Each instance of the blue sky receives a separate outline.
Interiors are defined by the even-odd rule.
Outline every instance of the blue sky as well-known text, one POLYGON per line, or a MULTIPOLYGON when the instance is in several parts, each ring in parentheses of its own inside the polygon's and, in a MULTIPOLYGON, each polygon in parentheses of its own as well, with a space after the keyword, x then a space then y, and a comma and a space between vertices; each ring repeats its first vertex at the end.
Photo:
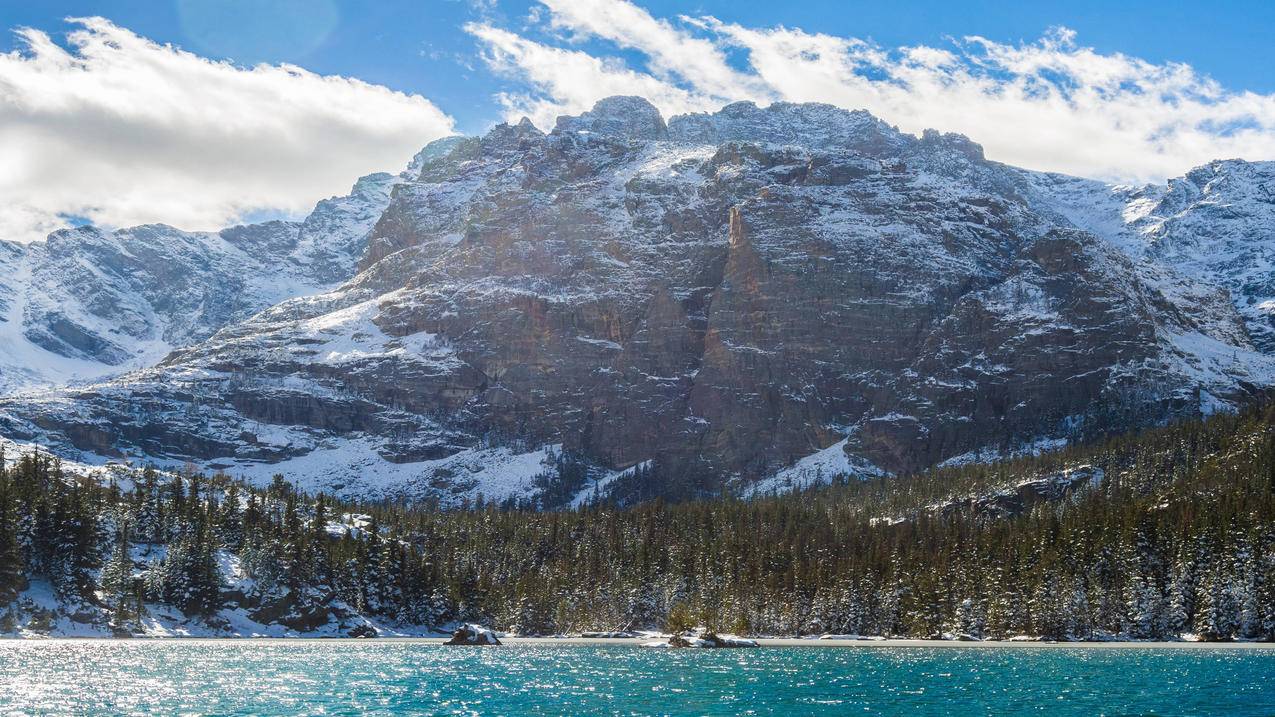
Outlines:
POLYGON ((1214 159, 1275 160, 1275 2, 954 2, 948 1, 670 2, 666 0, 158 0, 0 0, 0 160, 0 239, 35 241, 54 229, 86 221, 107 227, 159 221, 191 229, 212 229, 249 218, 304 215, 316 200, 343 192, 363 173, 400 170, 421 146, 448 133, 480 133, 496 122, 528 116, 543 129, 611 94, 645 95, 665 114, 713 111, 729 102, 818 101, 871 112, 909 133, 931 128, 965 134, 983 145, 990 160, 1122 183, 1162 182, 1214 159))
MULTIPOLYGON (((498 2, 494 7, 457 0, 399 0, 319 2, 259 0, 189 0, 126 0, 14 2, 0 2, 0 27, 30 26, 56 34, 66 32, 65 16, 99 15, 158 42, 172 43, 205 56, 247 64, 289 62, 319 73, 351 76, 428 97, 457 120, 457 129, 472 134, 501 119, 501 109, 492 97, 512 84, 474 59, 481 47, 461 27, 467 22, 486 19, 519 29, 535 2, 498 2), (201 38, 182 15, 212 13, 224 6, 275 6, 271 11, 227 13, 222 27, 204 31, 213 38, 201 38), (312 43, 300 38, 318 28, 295 29, 325 4, 335 8, 335 20, 321 41, 312 43), (220 34, 242 35, 238 42, 216 42, 220 34)), ((1005 43, 1034 41, 1055 25, 1075 29, 1078 42, 1104 53, 1126 53, 1157 63, 1185 62, 1230 88, 1268 93, 1275 90, 1275 2, 1256 0, 1204 2, 1168 2, 1160 0, 1037 2, 922 0, 863 1, 739 2, 708 0, 687 3, 659 0, 640 3, 655 16, 708 15, 749 26, 784 26, 873 40, 885 47, 921 44, 942 46, 949 37, 979 35, 1005 43)), ((640 65, 638 53, 616 51, 616 55, 640 65)), ((12 50, 15 39, 7 32, 0 48, 12 50)))

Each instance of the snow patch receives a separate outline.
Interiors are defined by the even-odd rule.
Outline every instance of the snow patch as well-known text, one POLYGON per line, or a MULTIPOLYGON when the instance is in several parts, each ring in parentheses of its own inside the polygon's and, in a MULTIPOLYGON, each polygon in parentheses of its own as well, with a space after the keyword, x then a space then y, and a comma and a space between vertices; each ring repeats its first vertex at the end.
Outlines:
POLYGON ((770 494, 791 492, 831 482, 835 478, 842 476, 858 478, 878 477, 886 475, 885 471, 865 459, 849 455, 845 450, 849 437, 803 458, 792 465, 780 470, 773 475, 747 487, 743 493, 747 498, 770 494))

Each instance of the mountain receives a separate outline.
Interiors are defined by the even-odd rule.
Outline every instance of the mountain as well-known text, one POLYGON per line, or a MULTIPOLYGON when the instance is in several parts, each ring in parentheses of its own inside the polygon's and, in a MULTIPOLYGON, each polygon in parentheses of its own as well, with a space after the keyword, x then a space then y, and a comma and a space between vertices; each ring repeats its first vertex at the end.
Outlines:
POLYGON ((321 201, 303 222, 274 221, 211 232, 186 232, 161 224, 109 231, 88 227, 56 231, 43 242, 24 245, 0 241, 0 268, 5 278, 0 284, 0 394, 51 387, 79 380, 99 379, 156 363, 175 348, 206 339, 222 327, 292 297, 316 293, 353 276, 355 264, 364 251, 366 235, 387 204, 391 187, 402 178, 381 172, 358 180, 349 195, 321 201))
POLYGON ((845 474, 879 475, 1030 451, 1184 416, 1232 409, 1264 393, 1275 378, 1270 315, 1274 164, 1233 161, 1208 165, 1162 187, 1133 188, 1015 168, 985 159, 979 146, 959 134, 903 134, 870 115, 817 104, 730 105, 716 113, 663 118, 645 99, 618 96, 544 133, 528 122, 497 127, 482 137, 441 139, 423 151, 373 227, 353 278, 328 292, 288 299, 176 350, 156 365, 100 383, 0 399, 0 435, 92 462, 131 457, 171 464, 190 462, 263 481, 278 471, 298 476, 307 488, 366 498, 402 497, 454 504, 473 499, 533 499, 545 507, 607 495, 619 499, 775 490, 845 474))

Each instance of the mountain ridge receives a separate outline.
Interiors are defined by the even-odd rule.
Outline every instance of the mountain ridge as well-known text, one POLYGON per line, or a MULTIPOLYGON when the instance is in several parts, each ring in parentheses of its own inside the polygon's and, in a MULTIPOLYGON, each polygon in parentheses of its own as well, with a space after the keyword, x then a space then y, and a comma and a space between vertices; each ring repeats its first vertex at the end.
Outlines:
POLYGON ((9 393, 107 377, 156 363, 174 349, 209 337, 219 328, 286 299, 325 290, 352 275, 367 232, 389 199, 389 190, 401 177, 379 172, 359 179, 347 195, 322 200, 302 221, 277 220, 229 227, 217 232, 189 232, 158 223, 107 231, 90 226, 55 231, 45 241, 21 244, 0 241, 0 263, 9 277, 0 287, 0 392, 9 393))
POLYGON ((119 380, 29 399, 0 399, 0 433, 83 457, 191 461, 265 479, 267 473, 293 469, 324 489, 452 502, 476 497, 583 493, 653 459, 661 466, 649 493, 677 496, 828 478, 790 472, 839 444, 844 450, 818 462, 864 475, 914 470, 969 454, 1016 450, 1240 405, 1262 393, 1275 376, 1269 341, 1271 276, 1262 259, 1275 215, 1263 198, 1271 163, 1217 164, 1249 177, 1236 180, 1200 169, 1160 192, 1022 170, 987 160, 978 145, 961 135, 905 135, 867 114, 823 105, 729 105, 716 113, 664 118, 642 98, 611 98, 544 133, 528 122, 498 126, 482 137, 442 139, 423 150, 371 229, 355 277, 327 293, 286 300, 119 380))

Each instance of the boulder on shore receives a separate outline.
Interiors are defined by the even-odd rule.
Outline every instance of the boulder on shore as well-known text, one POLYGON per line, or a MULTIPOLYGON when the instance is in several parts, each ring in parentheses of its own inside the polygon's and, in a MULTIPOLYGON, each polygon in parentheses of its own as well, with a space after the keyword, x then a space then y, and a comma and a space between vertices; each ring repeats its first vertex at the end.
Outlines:
POLYGON ((711 631, 696 635, 689 635, 675 634, 666 641, 657 641, 643 644, 643 647, 664 648, 699 648, 708 649, 731 648, 754 648, 759 647, 759 643, 754 640, 746 639, 733 636, 719 636, 711 631))
POLYGON ((502 645, 494 631, 481 626, 469 624, 463 625, 455 630, 450 639, 442 644, 446 645, 502 645))
POLYGON ((362 624, 354 627, 347 631, 346 636, 352 638, 373 638, 378 637, 379 633, 375 628, 367 624, 362 624))

